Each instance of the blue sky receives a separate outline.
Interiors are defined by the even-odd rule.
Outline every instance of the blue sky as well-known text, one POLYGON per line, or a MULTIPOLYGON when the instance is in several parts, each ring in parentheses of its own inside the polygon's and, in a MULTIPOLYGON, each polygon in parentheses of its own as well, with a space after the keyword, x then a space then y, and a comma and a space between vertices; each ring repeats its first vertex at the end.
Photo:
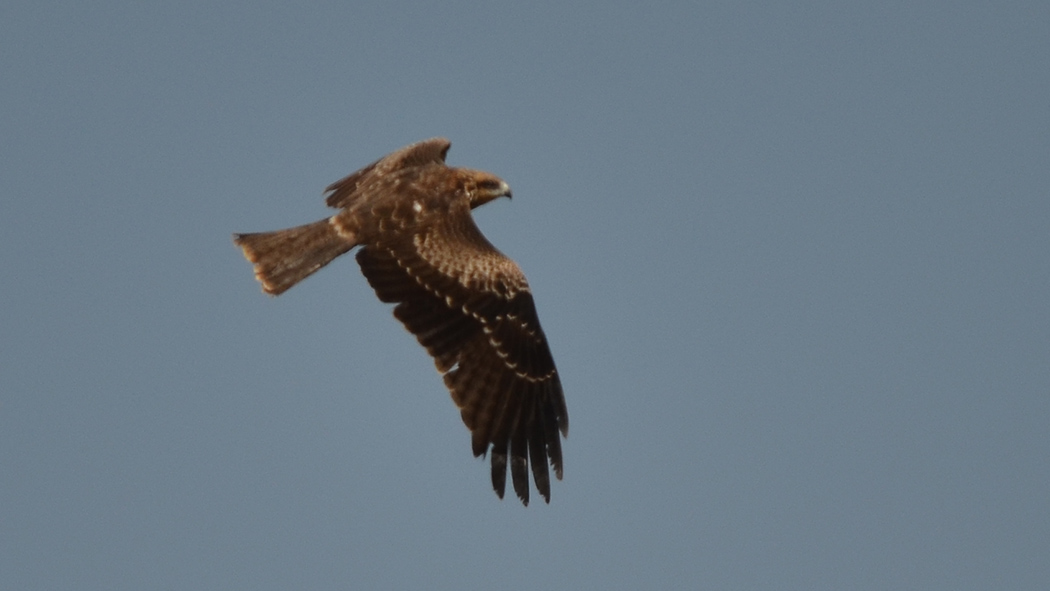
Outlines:
POLYGON ((672 589, 1033 589, 1050 580, 1050 305, 1050 67, 1050 7, 1045 3, 537 3, 519 6, 424 2, 292 3, 7 2, 0 15, 0 589, 672 589), (439 135, 452 139, 449 164, 489 170, 510 182, 515 194, 475 212, 481 230, 526 271, 565 386, 571 423, 564 480, 553 484, 551 505, 499 501, 434 367, 346 257, 279 298, 264 297, 230 234, 291 226, 324 217, 323 187, 405 143, 439 135))

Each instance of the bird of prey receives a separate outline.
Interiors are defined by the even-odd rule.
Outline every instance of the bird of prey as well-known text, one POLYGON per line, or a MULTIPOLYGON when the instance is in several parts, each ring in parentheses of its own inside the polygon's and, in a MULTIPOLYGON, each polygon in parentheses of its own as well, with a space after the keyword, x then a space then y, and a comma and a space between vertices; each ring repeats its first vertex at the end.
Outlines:
POLYGON ((558 372, 539 322, 530 288, 519 266, 495 248, 480 232, 470 213, 473 208, 512 193, 507 183, 490 173, 445 165, 450 142, 439 137, 404 147, 328 186, 326 204, 341 211, 317 222, 274 232, 234 234, 234 242, 242 248, 265 292, 277 296, 344 253, 359 246, 355 259, 380 301, 397 304, 392 311, 433 358, 471 436, 474 457, 490 453, 492 488, 503 498, 508 465, 516 494, 526 506, 529 499, 529 464, 538 493, 550 503, 549 463, 559 481, 564 473, 559 435, 568 436, 568 416, 558 372))

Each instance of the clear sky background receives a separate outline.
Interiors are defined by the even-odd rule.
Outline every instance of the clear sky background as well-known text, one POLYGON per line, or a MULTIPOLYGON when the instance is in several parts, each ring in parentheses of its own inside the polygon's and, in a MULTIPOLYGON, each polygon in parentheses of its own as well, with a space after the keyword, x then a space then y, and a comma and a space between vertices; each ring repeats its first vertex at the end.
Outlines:
POLYGON ((1030 2, 741 3, 539 2, 519 5, 447 2, 214 3, 6 2, 0 7, 0 589, 314 589, 1036 589, 1050 579, 1050 3, 1030 2), (564 384, 571 421, 564 481, 554 483, 551 505, 496 499, 486 463, 471 456, 468 433, 426 353, 377 300, 349 256, 277 299, 264 296, 230 234, 306 223, 327 215, 321 192, 327 184, 405 144, 439 134, 453 141, 448 163, 492 171, 509 181, 516 195, 476 212, 481 230, 527 272, 564 384))

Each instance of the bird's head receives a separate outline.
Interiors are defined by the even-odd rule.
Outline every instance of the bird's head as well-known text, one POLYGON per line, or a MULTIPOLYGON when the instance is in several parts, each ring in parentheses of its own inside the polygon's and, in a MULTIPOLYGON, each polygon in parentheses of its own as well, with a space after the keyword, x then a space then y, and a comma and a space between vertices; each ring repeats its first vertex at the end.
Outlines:
POLYGON ((511 190, 508 184, 497 176, 483 171, 467 170, 461 170, 467 176, 466 188, 469 198, 471 209, 477 207, 500 197, 512 198, 511 190))

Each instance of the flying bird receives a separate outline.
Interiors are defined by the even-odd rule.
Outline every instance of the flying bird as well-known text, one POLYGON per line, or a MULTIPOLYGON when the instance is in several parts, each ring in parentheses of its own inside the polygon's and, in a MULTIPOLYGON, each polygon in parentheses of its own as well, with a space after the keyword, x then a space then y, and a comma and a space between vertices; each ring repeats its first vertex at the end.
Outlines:
POLYGON ((512 193, 507 183, 490 173, 445 165, 450 141, 436 137, 402 148, 326 187, 326 204, 341 211, 317 222, 273 232, 234 234, 234 242, 242 248, 265 292, 277 296, 343 254, 357 247, 356 259, 363 274, 382 302, 397 304, 392 311, 432 357, 470 433, 474 457, 490 454, 492 486, 499 497, 503 498, 508 467, 515 492, 525 506, 529 500, 529 464, 538 493, 550 503, 549 464, 559 481, 564 476, 560 436, 568 436, 568 417, 560 379, 536 311, 532 294, 521 268, 487 241, 472 219, 471 209, 512 193))

